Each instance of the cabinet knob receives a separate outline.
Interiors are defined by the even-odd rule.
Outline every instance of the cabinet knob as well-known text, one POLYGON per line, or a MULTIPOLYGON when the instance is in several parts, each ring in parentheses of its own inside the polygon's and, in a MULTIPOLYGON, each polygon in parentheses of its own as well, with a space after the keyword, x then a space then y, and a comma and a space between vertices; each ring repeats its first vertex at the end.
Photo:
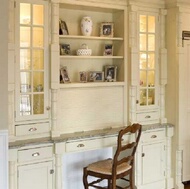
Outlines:
POLYGON ((151 138, 157 138, 157 135, 152 135, 151 138))
POLYGON ((145 155, 145 153, 142 153, 142 157, 146 156, 145 155))
POLYGON ((78 148, 86 146, 83 144, 78 144, 77 146, 78 148))
POLYGON ((151 118, 151 117, 152 116, 148 115, 145 117, 146 119, 151 118))
POLYGON ((31 128, 27 131, 33 132, 37 130, 37 128, 33 127, 34 128, 31 128))
POLYGON ((50 106, 47 106, 46 109, 47 110, 49 111, 51 109, 50 106))
POLYGON ((31 155, 34 157, 40 156, 40 153, 38 152, 34 153, 31 155))
POLYGON ((136 104, 140 103, 139 102, 139 100, 136 100, 136 104))

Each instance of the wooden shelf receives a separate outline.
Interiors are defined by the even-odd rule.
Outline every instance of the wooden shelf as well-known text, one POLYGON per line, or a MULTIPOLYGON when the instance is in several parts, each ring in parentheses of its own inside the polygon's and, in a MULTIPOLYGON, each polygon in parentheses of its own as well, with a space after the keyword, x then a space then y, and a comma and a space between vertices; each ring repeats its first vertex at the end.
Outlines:
POLYGON ((63 55, 59 57, 62 59, 122 59, 125 57, 121 56, 84 56, 70 55, 63 55))
POLYGON ((103 40, 118 41, 122 41, 125 40, 121 37, 106 37, 92 36, 82 36, 78 35, 80 36, 76 35, 59 35, 59 38, 62 39, 79 39, 94 40, 103 40))
POLYGON ((69 88, 83 88, 98 87, 105 87, 120 86, 124 86, 125 84, 125 82, 88 82, 86 83, 77 82, 73 83, 61 83, 60 85, 60 89, 69 88))

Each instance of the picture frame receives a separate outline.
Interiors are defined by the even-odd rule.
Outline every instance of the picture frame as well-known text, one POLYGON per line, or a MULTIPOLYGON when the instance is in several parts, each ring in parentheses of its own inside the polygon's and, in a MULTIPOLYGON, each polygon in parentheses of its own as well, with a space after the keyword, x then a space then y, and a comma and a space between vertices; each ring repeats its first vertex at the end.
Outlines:
POLYGON ((100 36, 103 37, 113 37, 114 33, 114 23, 112 22, 103 22, 101 23, 100 32, 100 36))
POLYGON ((61 19, 59 19, 59 35, 69 35, 69 33, 66 22, 61 19))
POLYGON ((88 80, 88 73, 85 71, 81 71, 83 72, 79 72, 79 74, 80 82, 86 83, 88 80))
POLYGON ((117 77, 117 66, 112 65, 109 65, 105 66, 105 81, 110 82, 115 82, 117 77))
POLYGON ((94 82, 100 82, 104 81, 104 72, 100 71, 93 71, 89 72, 89 81, 94 82))
POLYGON ((60 55, 70 55, 70 51, 71 53, 70 48, 70 44, 60 44, 60 55))
POLYGON ((104 49, 104 56, 113 56, 113 45, 111 44, 105 44, 104 49))
POLYGON ((70 83, 71 81, 69 76, 68 71, 66 66, 62 67, 60 69, 60 82, 63 83, 70 83))

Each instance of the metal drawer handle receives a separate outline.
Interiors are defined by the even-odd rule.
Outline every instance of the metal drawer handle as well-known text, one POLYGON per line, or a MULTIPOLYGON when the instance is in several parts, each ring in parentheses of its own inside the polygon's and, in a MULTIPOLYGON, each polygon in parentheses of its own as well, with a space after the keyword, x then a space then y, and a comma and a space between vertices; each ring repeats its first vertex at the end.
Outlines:
POLYGON ((157 138, 157 135, 152 135, 151 138, 157 138))
POLYGON ((78 144, 77 146, 78 148, 86 146, 83 144, 78 144))
POLYGON ((40 153, 38 152, 34 153, 31 155, 34 157, 40 156, 40 153))
POLYGON ((29 131, 32 132, 36 131, 38 129, 36 128, 30 128, 29 131))
POLYGON ((152 118, 150 117, 152 116, 148 115, 144 118, 152 118))

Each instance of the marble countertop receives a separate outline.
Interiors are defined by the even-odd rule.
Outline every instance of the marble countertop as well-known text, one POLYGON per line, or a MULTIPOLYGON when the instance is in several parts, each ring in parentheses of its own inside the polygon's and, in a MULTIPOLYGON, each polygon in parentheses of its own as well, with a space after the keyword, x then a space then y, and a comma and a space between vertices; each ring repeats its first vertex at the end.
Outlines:
MULTIPOLYGON (((9 148, 14 148, 23 147, 31 145, 48 144, 52 143, 66 142, 70 142, 76 140, 82 140, 90 138, 94 138, 105 137, 113 135, 115 135, 122 129, 126 127, 124 126, 122 127, 112 128, 108 128, 100 130, 85 131, 79 132, 70 133, 62 134, 61 136, 52 138, 53 137, 49 137, 34 139, 22 140, 14 142, 10 142, 9 144, 9 148)), ((142 132, 159 129, 163 129, 171 127, 173 127, 173 125, 171 124, 154 124, 150 125, 143 125, 142 128, 142 132)))

